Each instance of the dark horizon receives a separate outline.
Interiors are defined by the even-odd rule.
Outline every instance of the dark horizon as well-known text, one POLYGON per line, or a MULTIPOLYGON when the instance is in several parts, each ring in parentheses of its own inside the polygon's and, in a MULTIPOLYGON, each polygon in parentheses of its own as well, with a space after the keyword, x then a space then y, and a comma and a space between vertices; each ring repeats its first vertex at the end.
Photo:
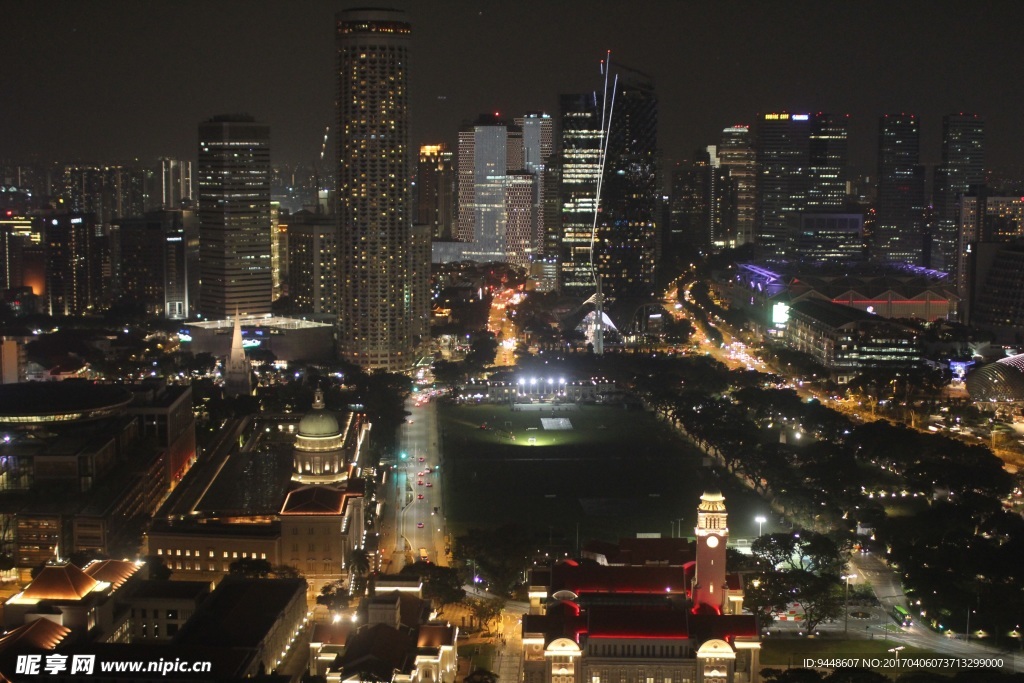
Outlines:
MULTIPOLYGON (((600 87, 599 61, 610 47, 614 62, 651 74, 660 102, 659 145, 666 163, 691 158, 696 149, 718 143, 722 127, 754 123, 758 111, 850 113, 850 157, 854 169, 874 176, 878 120, 885 113, 913 112, 922 120, 922 161, 929 165, 939 162, 942 115, 971 112, 987 119, 987 168, 1018 175, 1024 165, 1024 133, 1017 120, 1024 96, 1005 76, 1018 60, 1016 27, 1024 14, 1017 6, 973 14, 969 23, 953 2, 841 4, 653 3, 563 2, 553 6, 539 1, 481 4, 461 0, 425 4, 399 0, 382 4, 407 10, 414 29, 411 75, 412 143, 455 142, 459 125, 484 111, 557 113, 558 96, 600 87)), ((221 113, 245 112, 270 125, 272 158, 276 165, 314 162, 319 156, 324 127, 335 122, 334 17, 336 11, 368 3, 306 2, 300 6, 266 0, 206 3, 196 0, 137 3, 104 0, 86 4, 43 1, 9 7, 3 95, 8 104, 0 155, 11 160, 107 161, 169 157, 195 159, 197 124, 221 113)))

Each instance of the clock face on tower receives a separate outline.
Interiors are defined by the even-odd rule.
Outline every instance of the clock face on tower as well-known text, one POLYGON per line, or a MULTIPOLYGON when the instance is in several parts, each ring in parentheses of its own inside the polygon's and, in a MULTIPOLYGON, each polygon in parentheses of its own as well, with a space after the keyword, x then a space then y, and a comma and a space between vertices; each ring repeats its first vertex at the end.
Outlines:
POLYGON ((709 548, 716 548, 719 544, 719 537, 711 535, 706 538, 706 543, 709 548))

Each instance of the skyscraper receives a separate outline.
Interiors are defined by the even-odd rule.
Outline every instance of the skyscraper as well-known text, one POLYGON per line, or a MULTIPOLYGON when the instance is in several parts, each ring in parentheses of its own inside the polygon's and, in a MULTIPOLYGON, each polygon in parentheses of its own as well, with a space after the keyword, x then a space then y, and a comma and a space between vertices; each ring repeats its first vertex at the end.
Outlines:
POLYGON ((338 157, 339 283, 339 313, 338 346, 341 355, 365 368, 399 371, 413 366, 409 321, 414 285, 409 276, 411 219, 410 190, 407 178, 410 168, 408 82, 410 24, 404 12, 386 9, 351 9, 336 14, 337 92, 338 111, 336 150, 338 157))
POLYGON ((917 265, 924 265, 923 215, 925 206, 925 182, 924 169, 920 162, 919 122, 914 114, 894 114, 881 117, 879 129, 879 141, 877 206, 874 229, 872 254, 876 260, 905 262, 917 265))
POLYGON ((728 170, 734 193, 734 232, 737 245, 755 242, 754 228, 756 213, 756 182, 757 174, 756 155, 752 142, 749 126, 743 125, 736 125, 724 129, 718 151, 719 162, 721 167, 728 170))
POLYGON ((565 294, 585 299, 594 292, 593 274, 590 267, 591 238, 596 202, 596 183, 600 169, 602 140, 600 104, 595 94, 562 95, 560 99, 561 139, 561 181, 560 185, 561 225, 559 244, 559 280, 561 289, 565 294))
POLYGON ((984 154, 984 121, 978 115, 959 115, 943 116, 942 164, 935 170, 934 205, 936 213, 936 231, 931 241, 930 267, 950 272, 955 278, 958 265, 957 248, 959 243, 957 232, 959 222, 961 197, 969 192, 972 186, 979 186, 985 183, 984 154))
POLYGON ((434 145, 421 145, 419 153, 417 180, 417 207, 415 224, 430 226, 431 235, 437 239, 448 240, 452 238, 454 173, 452 154, 446 143, 434 145))
POLYGON ((658 233, 657 220, 660 189, 657 171, 657 144, 658 98, 649 75, 619 65, 618 85, 609 135, 598 227, 598 246, 594 261, 602 277, 604 295, 613 302, 620 298, 647 299, 653 292, 658 233))
POLYGON ((100 257, 104 240, 97 232, 94 214, 58 214, 38 218, 44 238, 46 313, 55 316, 80 316, 98 312, 102 308, 101 301, 103 288, 102 267, 104 259, 100 257))
POLYGON ((458 239, 476 244, 474 250, 484 258, 497 261, 504 260, 507 252, 506 237, 505 190, 508 171, 523 169, 522 130, 496 115, 481 115, 474 123, 463 126, 459 133, 458 170, 459 178, 459 202, 458 239))
POLYGON ((191 208, 193 200, 193 165, 191 161, 166 158, 160 158, 159 163, 160 189, 159 206, 163 209, 172 209, 191 208))
POLYGON ((837 212, 842 210, 845 206, 848 159, 848 115, 833 115, 820 112, 811 116, 811 124, 809 145, 808 188, 804 209, 811 212, 832 211, 837 212))
POLYGON ((553 120, 550 115, 540 112, 529 112, 525 116, 516 118, 515 122, 522 132, 523 158, 523 169, 533 175, 533 202, 532 215, 534 223, 530 246, 533 257, 543 253, 545 235, 548 229, 545 217, 545 204, 547 195, 550 191, 546 182, 546 170, 553 153, 553 120))
POLYGON ((199 313, 207 319, 225 319, 238 313, 245 316, 270 314, 271 310, 272 282, 271 263, 270 171, 269 127, 244 114, 215 117, 199 125, 198 184, 198 212, 200 240, 201 287, 199 313))
POLYGON ((758 169, 757 194, 756 241, 760 253, 767 257, 785 257, 791 250, 791 241, 798 228, 801 213, 805 207, 808 189, 808 169, 810 158, 810 145, 811 117, 807 114, 769 113, 763 115, 758 127, 757 154, 758 169))
POLYGON ((288 293, 297 311, 304 313, 323 314, 337 314, 338 296, 338 225, 333 217, 302 210, 288 217, 288 246, 287 253, 288 293))

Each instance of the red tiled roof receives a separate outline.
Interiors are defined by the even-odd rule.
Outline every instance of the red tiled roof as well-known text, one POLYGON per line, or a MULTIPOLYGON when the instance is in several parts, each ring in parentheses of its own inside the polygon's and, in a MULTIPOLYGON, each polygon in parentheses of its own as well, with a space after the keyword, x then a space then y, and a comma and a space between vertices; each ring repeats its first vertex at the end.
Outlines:
POLYGON ((98 581, 73 564, 45 566, 26 589, 23 594, 24 598, 42 600, 77 600, 82 598, 96 587, 98 581))
POLYGON ((84 572, 95 580, 110 583, 115 591, 140 569, 140 565, 124 560, 102 560, 93 562, 86 566, 84 572))
POLYGON ((593 563, 583 563, 576 566, 561 564, 553 568, 552 573, 551 590, 552 594, 560 590, 570 590, 578 595, 588 593, 615 593, 650 594, 681 593, 685 592, 690 583, 687 569, 681 566, 604 566, 593 563))
POLYGON ((45 618, 40 618, 13 629, 0 636, 0 652, 15 648, 26 649, 53 650, 71 633, 71 629, 45 618))
POLYGON ((596 606, 589 609, 589 626, 588 633, 590 638, 636 638, 640 639, 661 638, 672 638, 685 639, 689 637, 688 619, 690 615, 687 610, 674 610, 653 608, 643 609, 632 607, 606 606, 596 606))

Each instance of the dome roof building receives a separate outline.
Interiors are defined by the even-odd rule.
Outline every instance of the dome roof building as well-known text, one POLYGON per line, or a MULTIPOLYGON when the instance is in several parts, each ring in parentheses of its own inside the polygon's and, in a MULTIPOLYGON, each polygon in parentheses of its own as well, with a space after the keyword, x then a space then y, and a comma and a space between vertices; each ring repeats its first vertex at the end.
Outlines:
POLYGON ((971 398, 976 401, 1024 401, 1024 353, 1002 359, 984 366, 968 374, 965 380, 967 390, 971 398))
POLYGON ((312 408, 301 420, 298 425, 293 458, 294 466, 292 478, 308 483, 331 483, 343 481, 347 478, 347 465, 343 451, 345 436, 334 413, 325 408, 322 390, 317 389, 312 408))

